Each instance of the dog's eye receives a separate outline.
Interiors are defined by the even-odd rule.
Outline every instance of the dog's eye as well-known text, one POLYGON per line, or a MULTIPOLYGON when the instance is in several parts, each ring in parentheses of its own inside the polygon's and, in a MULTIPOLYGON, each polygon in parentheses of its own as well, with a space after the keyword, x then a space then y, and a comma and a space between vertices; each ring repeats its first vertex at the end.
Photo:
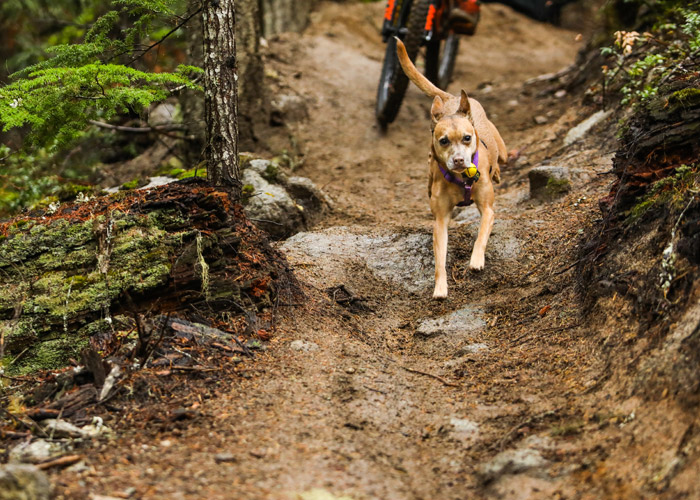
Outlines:
POLYGON ((463 142, 465 143, 469 143, 471 140, 471 135, 464 135, 463 138, 463 142))
POLYGON ((442 146, 447 146, 450 142, 448 138, 447 137, 443 137, 439 139, 439 144, 442 146))

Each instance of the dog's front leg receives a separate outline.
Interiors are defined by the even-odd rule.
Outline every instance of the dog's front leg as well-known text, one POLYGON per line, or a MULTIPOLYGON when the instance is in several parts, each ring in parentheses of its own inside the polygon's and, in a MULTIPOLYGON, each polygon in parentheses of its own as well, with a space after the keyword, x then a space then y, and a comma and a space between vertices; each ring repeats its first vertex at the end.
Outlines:
POLYGON ((435 287, 433 295, 434 298, 447 298, 447 284, 446 263, 448 236, 448 228, 450 217, 450 211, 438 200, 431 199, 431 208, 435 218, 433 233, 433 241, 435 265, 435 287))
POLYGON ((494 211, 491 204, 487 204, 483 209, 480 206, 481 218, 480 227, 476 242, 475 242, 469 265, 470 269, 475 270, 483 270, 485 263, 485 250, 492 228, 494 220, 494 211))

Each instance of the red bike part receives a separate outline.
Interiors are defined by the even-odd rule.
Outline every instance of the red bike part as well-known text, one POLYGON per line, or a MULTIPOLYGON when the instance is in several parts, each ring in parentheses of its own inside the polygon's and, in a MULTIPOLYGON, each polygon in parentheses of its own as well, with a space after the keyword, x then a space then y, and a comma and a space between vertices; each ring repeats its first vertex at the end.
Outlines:
POLYGON ((387 21, 391 21, 392 20, 392 16, 394 9, 395 4, 395 0, 388 0, 384 15, 384 19, 387 21))

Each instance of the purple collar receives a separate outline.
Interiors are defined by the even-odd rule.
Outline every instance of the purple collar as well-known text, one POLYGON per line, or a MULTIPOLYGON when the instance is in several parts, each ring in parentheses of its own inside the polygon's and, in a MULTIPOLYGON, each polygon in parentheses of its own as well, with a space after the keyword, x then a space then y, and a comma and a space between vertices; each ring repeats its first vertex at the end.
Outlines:
MULTIPOLYGON (((444 167, 438 162, 438 165, 442 174, 447 181, 461 187, 464 191, 464 199, 456 205, 460 207, 472 205, 473 201, 471 198, 471 192, 472 186, 478 179, 478 175, 473 178, 467 180, 463 180, 444 167)), ((473 157, 472 162, 474 165, 478 167, 479 153, 477 148, 477 150, 473 157)))

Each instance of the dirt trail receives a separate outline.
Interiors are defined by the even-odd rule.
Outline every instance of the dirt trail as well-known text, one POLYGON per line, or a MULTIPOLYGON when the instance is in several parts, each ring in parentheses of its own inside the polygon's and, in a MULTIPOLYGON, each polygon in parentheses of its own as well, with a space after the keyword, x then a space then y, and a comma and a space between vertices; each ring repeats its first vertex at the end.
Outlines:
MULTIPOLYGON (((476 208, 468 208, 450 230, 450 298, 442 303, 430 300, 430 285, 382 275, 383 265, 392 260, 392 246, 424 242, 429 256, 431 223, 426 194, 429 101, 412 86, 396 123, 383 135, 373 120, 374 96, 384 48, 377 32, 383 5, 323 3, 304 35, 284 35, 270 42, 270 67, 276 71, 279 90, 308 99, 310 117, 291 128, 294 139, 304 150, 304 166, 298 171, 322 186, 335 202, 335 211, 305 243, 284 245, 289 261, 304 284, 308 303, 285 312, 269 353, 256 362, 261 372, 228 388, 215 387, 226 396, 197 402, 204 417, 182 427, 156 429, 141 442, 126 434, 100 453, 82 479, 95 493, 114 494, 136 484, 142 498, 331 499, 596 498, 587 494, 585 464, 599 455, 615 431, 571 439, 583 416, 600 404, 585 392, 596 380, 598 358, 578 318, 575 287, 567 270, 574 261, 578 234, 596 215, 595 201, 606 185, 600 174, 609 168, 609 151, 579 147, 564 150, 560 139, 580 118, 576 102, 523 86, 524 80, 571 65, 579 48, 573 32, 533 22, 500 5, 485 5, 477 36, 463 41, 451 91, 464 88, 481 102, 511 148, 522 152, 516 165, 503 171, 504 184, 497 186, 496 224, 483 273, 469 273, 467 264, 475 234, 476 208), (576 190, 558 202, 542 205, 528 201, 527 169, 548 159, 568 167, 586 169, 586 178, 575 183, 576 190), (320 235, 337 239, 348 255, 310 249, 320 235), (332 292, 343 294, 347 290, 363 300, 336 303, 332 292)), ((430 261, 400 263, 424 276, 433 275, 430 261)))

